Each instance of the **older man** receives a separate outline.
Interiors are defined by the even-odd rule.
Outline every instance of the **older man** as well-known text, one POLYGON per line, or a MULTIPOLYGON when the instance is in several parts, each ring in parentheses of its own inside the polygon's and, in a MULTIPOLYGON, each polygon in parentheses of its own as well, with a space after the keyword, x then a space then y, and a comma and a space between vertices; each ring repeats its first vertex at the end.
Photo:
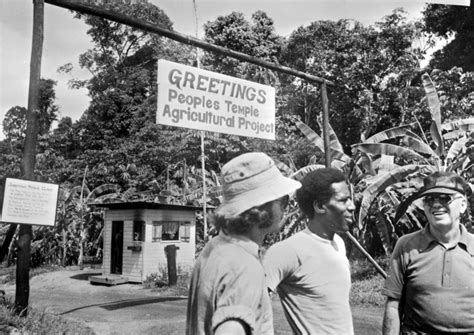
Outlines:
POLYGON ((306 229, 270 247, 264 258, 264 263, 269 289, 278 293, 288 321, 295 334, 323 334, 346 335, 353 334, 352 316, 349 304, 349 293, 351 285, 350 271, 344 241, 337 233, 348 231, 352 218, 354 207, 348 185, 342 172, 332 168, 325 168, 310 172, 301 180, 302 186, 296 193, 296 199, 301 210, 309 219, 306 229))
POLYGON ((202 251, 195 265, 192 277, 188 303, 186 334, 273 334, 272 308, 264 280, 264 272, 259 256, 259 248, 262 244, 266 233, 279 232, 284 210, 288 203, 288 195, 301 186, 299 182, 283 176, 279 171, 271 158, 263 153, 247 153, 233 159, 222 167, 223 195, 222 204, 217 208, 214 224, 220 234, 211 240, 202 251))
MULTIPOLYGON (((425 178, 423 188, 407 199, 406 204, 422 197, 424 210, 428 223, 424 229, 403 236, 398 240, 392 255, 389 274, 382 292, 387 298, 382 334, 474 334, 474 235, 470 234, 460 222, 460 218, 467 208, 467 198, 472 192, 468 183, 457 174, 449 172, 436 172, 425 178)), ((402 210, 397 213, 398 218, 407 206, 401 204, 402 210)))

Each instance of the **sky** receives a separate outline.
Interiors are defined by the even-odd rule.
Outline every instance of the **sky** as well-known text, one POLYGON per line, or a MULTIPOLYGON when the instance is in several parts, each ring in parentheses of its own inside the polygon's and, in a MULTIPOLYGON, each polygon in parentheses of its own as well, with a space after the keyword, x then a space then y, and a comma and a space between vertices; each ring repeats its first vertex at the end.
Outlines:
MULTIPOLYGON (((354 19, 366 25, 373 24, 392 12, 395 8, 402 7, 408 12, 409 19, 420 18, 425 4, 422 0, 401 0, 397 1, 387 0, 195 0, 197 11, 199 32, 197 37, 202 38, 202 27, 204 23, 229 14, 233 11, 242 12, 248 20, 255 11, 262 10, 274 21, 276 33, 282 36, 288 36, 297 28, 318 20, 354 19)), ((60 109, 60 118, 67 116, 76 121, 88 106, 89 100, 86 89, 78 90, 69 89, 67 84, 72 75, 58 73, 56 69, 67 63, 72 63, 74 67, 73 76, 83 79, 89 78, 88 72, 79 68, 78 61, 79 55, 92 46, 87 32, 87 27, 81 20, 75 19, 70 11, 46 3, 44 15, 44 35, 41 77, 57 81, 56 91, 57 103, 60 109)), ((29 75, 29 67, 31 55, 33 0, 0 0, 0 122, 2 122, 5 114, 12 106, 27 106, 29 75)), ((163 10, 173 22, 175 31, 187 35, 196 36, 193 0, 148 0, 163 10)), ((0 139, 5 138, 0 125, 0 139)), ((466 2, 470 0, 446 0, 466 2)))

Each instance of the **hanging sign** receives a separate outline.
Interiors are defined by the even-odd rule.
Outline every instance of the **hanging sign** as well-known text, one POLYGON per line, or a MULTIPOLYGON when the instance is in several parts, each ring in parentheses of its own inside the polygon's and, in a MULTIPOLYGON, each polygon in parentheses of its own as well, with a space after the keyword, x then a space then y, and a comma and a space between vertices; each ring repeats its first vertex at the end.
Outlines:
POLYGON ((228 134, 275 140, 275 91, 273 87, 180 64, 160 59, 158 63, 158 82, 157 123, 165 125, 223 133, 228 134))
POLYGON ((59 186, 54 184, 7 178, 5 184, 3 206, 0 221, 11 223, 28 224, 54 226, 55 222, 59 186))
POLYGON ((424 0, 423 2, 429 3, 431 4, 450 5, 466 6, 469 7, 470 5, 470 0, 424 0))

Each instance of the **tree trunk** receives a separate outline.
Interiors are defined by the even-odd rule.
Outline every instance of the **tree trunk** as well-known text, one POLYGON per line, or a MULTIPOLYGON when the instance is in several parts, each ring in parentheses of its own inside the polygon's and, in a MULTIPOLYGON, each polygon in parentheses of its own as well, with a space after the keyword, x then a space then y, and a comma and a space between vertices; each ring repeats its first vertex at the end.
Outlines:
MULTIPOLYGON (((39 92, 41 72, 41 67, 44 21, 44 0, 33 0, 33 33, 30 69, 27 122, 25 141, 21 165, 24 179, 29 180, 34 180, 34 170, 36 159, 36 147, 38 135, 39 92)), ((22 316, 27 316, 29 297, 29 268, 31 255, 30 255, 32 232, 32 226, 21 224, 18 241, 18 256, 16 272, 16 282, 15 311, 22 316)))

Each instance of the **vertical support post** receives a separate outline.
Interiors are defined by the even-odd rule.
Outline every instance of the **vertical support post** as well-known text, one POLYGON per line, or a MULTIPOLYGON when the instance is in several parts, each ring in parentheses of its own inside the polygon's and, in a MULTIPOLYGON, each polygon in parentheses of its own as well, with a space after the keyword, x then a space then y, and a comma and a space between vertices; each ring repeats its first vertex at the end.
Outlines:
POLYGON ((330 167, 331 165, 330 139, 329 132, 329 111, 327 91, 327 86, 324 81, 321 85, 321 93, 323 108, 323 113, 322 117, 323 121, 323 135, 325 155, 325 163, 326 167, 330 167))
POLYGON ((177 284, 177 273, 176 254, 178 249, 180 248, 173 244, 171 245, 167 245, 165 248, 165 253, 167 258, 168 276, 168 284, 169 286, 173 286, 177 284))
POLYGON ((203 183, 203 196, 202 194, 203 202, 203 227, 204 231, 203 232, 203 237, 205 243, 207 240, 207 230, 208 232, 207 225, 207 194, 205 168, 205 158, 204 143, 205 131, 201 131, 201 164, 203 183))
MULTIPOLYGON (((34 180, 34 169, 36 161, 36 149, 38 134, 39 90, 40 84, 43 41, 44 21, 44 0, 33 0, 33 29, 32 48, 30 64, 30 72, 28 100, 27 126, 21 165, 23 178, 30 180, 34 180)), ((22 224, 20 227, 18 241, 18 255, 16 271, 16 282, 15 309, 16 313, 26 317, 28 308, 30 287, 29 284, 29 266, 31 255, 31 247, 32 229, 31 225, 22 224)))
MULTIPOLYGON (((202 197, 203 201, 203 239, 205 243, 207 240, 207 194, 205 169, 205 152, 204 147, 205 131, 201 131, 201 164, 203 184, 203 193, 202 197)), ((195 23, 195 33, 197 39, 198 37, 198 20, 196 0, 193 0, 193 4, 195 23)), ((200 69, 200 49, 198 46, 196 49, 196 67, 200 69)))
MULTIPOLYGON (((329 134, 329 112, 327 92, 327 88, 326 83, 321 83, 321 93, 323 105, 323 134, 325 154, 325 167, 331 167, 330 137, 329 134)), ((387 274, 385 272, 355 238, 349 231, 346 231, 345 234, 356 247, 363 253, 381 275, 385 278, 387 278, 387 274)))

